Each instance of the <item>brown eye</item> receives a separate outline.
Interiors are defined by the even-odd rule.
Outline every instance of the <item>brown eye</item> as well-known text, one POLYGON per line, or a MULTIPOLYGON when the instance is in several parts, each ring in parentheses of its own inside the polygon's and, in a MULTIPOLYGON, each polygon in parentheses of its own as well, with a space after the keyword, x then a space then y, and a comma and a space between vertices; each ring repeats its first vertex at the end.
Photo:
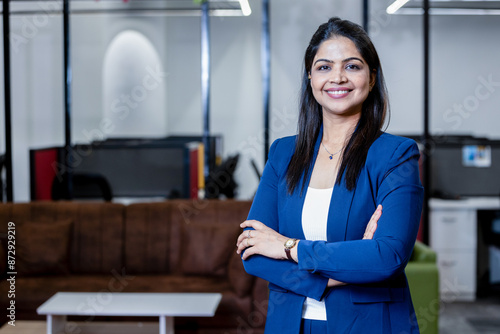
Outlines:
POLYGON ((346 67, 346 69, 351 70, 358 70, 361 68, 358 65, 354 64, 348 64, 346 67))

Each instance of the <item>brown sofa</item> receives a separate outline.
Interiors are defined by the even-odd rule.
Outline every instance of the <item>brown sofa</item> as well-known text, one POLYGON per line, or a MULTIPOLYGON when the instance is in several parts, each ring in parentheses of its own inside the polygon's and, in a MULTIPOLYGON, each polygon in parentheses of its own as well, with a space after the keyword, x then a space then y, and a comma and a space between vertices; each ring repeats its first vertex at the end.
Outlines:
MULTIPOLYGON (((166 202, 123 205, 110 203, 68 202, 43 202, 0 204, 0 217, 2 242, 0 268, 3 273, 8 272, 6 254, 8 222, 15 223, 16 271, 15 294, 16 320, 44 319, 36 314, 36 308, 58 291, 101 292, 220 292, 223 296, 215 316, 211 318, 178 318, 175 322, 177 333, 261 333, 265 322, 267 287, 264 281, 255 278, 245 273, 241 261, 235 251, 236 237, 240 231, 239 224, 247 215, 250 205, 248 201, 202 201, 176 200, 166 202)), ((5 311, 9 302, 8 293, 10 286, 4 275, 0 283, 0 307, 5 311)))

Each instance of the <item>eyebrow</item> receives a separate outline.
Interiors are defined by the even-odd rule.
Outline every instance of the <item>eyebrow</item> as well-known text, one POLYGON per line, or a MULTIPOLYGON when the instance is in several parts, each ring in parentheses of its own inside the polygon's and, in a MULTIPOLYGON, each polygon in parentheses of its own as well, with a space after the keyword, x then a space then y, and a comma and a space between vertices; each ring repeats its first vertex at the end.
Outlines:
MULTIPOLYGON (((357 60, 364 64, 364 61, 361 59, 357 57, 350 57, 348 58, 347 58, 342 61, 343 63, 348 62, 352 60, 357 60)), ((322 61, 330 63, 334 63, 334 61, 328 59, 322 58, 317 60, 314 62, 314 66, 317 63, 322 61)))

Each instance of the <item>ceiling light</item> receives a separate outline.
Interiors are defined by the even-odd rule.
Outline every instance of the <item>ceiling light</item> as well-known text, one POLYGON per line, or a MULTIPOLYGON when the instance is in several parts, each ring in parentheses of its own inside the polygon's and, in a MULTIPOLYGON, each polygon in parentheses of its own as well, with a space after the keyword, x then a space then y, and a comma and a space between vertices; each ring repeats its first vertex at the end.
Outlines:
POLYGON ((387 7, 386 12, 389 14, 393 14, 395 13, 409 1, 410 0, 395 0, 392 4, 387 7))
POLYGON ((242 12, 244 16, 248 16, 252 13, 248 0, 239 0, 240 5, 242 12))

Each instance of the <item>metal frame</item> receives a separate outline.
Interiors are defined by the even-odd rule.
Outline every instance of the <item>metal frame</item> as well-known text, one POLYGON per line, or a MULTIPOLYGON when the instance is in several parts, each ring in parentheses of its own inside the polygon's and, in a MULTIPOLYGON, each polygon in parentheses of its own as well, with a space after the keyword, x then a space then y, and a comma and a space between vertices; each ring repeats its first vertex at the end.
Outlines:
POLYGON ((203 133, 204 155, 205 159, 204 170, 205 179, 209 176, 210 170, 209 162, 210 160, 210 144, 209 140, 210 130, 210 81, 211 73, 210 44, 209 13, 208 2, 203 2, 201 5, 202 10, 201 23, 201 91, 202 107, 203 129, 203 133))
POLYGON ((6 179, 6 198, 8 202, 13 202, 13 189, 12 156, 12 130, 11 123, 12 125, 11 116, 11 89, 10 82, 11 84, 10 66, 10 42, 9 38, 10 32, 10 0, 3 0, 3 34, 4 62, 4 76, 5 122, 5 136, 6 150, 5 157, 6 179))
POLYGON ((363 11, 362 18, 363 22, 362 22, 364 30, 365 30, 368 35, 369 33, 369 0, 363 0, 363 11))
POLYGON ((431 173, 430 171, 431 161, 430 142, 431 138, 429 129, 430 113, 430 91, 429 87, 430 83, 430 19, 429 14, 430 4, 429 0, 424 0, 423 4, 424 8, 423 17, 423 23, 424 43, 423 47, 424 59, 424 80, 423 84, 424 92, 424 129, 423 138, 424 148, 422 158, 423 156, 423 172, 424 200, 422 212, 423 236, 423 241, 428 244, 429 238, 429 206, 431 182, 431 173))
POLYGON ((72 180, 73 172, 71 167, 72 165, 72 145, 71 140, 72 136, 71 129, 71 111, 72 101, 71 97, 72 77, 71 55, 70 32, 70 21, 69 0, 63 0, 63 42, 64 64, 64 108, 65 143, 64 160, 66 164, 66 175, 67 199, 73 199, 73 184, 72 180))
POLYGON ((266 162, 268 157, 270 144, 270 130, 269 132, 270 124, 270 32, 269 9, 270 7, 269 0, 262 0, 262 22, 261 45, 261 67, 262 83, 263 103, 264 125, 264 162, 266 162))

